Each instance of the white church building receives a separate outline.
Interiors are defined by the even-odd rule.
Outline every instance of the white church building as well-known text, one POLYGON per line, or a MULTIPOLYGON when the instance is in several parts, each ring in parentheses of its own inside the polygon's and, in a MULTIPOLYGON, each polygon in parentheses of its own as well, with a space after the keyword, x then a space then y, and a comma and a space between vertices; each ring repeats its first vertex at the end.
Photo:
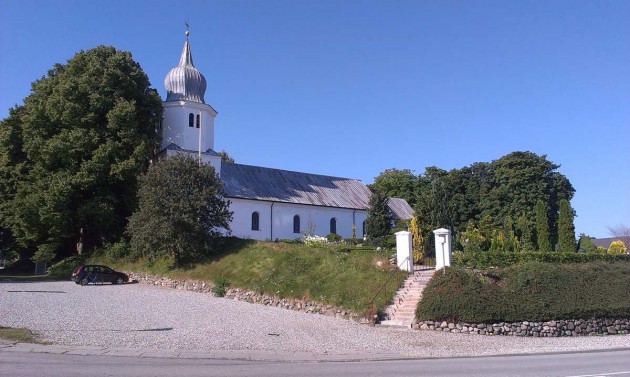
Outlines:
MULTIPOLYGON (((360 238, 364 236, 370 190, 364 183, 356 179, 336 177, 233 163, 222 162, 221 155, 214 151, 214 122, 218 112, 213 107, 205 103, 204 96, 207 84, 205 78, 194 65, 187 33, 179 64, 170 70, 163 81, 168 95, 163 103, 164 111, 161 128, 162 138, 161 151, 158 155, 167 156, 179 153, 189 153, 199 157, 202 161, 213 166, 223 183, 225 198, 231 202, 230 209, 234 213, 231 225, 232 235, 243 238, 266 240, 301 238, 305 234, 326 235, 333 232, 346 239, 354 235, 360 238)), ((394 219, 410 219, 413 211, 405 200, 391 197, 388 203, 394 219)))

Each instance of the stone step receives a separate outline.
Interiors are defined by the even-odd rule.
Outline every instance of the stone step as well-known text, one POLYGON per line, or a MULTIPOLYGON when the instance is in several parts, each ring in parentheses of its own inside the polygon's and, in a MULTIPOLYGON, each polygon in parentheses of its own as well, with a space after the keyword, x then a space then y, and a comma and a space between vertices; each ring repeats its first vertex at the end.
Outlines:
POLYGON ((402 321, 398 320, 384 320, 386 321, 381 321, 380 325, 386 327, 394 327, 405 328, 409 328, 411 327, 410 324, 406 324, 402 321))

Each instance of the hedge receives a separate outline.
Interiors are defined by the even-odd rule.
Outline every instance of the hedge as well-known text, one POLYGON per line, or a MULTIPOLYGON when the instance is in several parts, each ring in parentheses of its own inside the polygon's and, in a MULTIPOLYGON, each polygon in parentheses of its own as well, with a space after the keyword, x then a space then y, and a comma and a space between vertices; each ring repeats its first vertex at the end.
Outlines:
POLYGON ((505 267, 520 263, 530 262, 567 263, 586 263, 598 261, 611 262, 630 262, 630 255, 624 254, 582 253, 554 252, 508 252, 486 251, 479 251, 477 252, 457 252, 453 253, 453 265, 475 269, 482 269, 492 267, 505 267))
POLYGON ((426 286, 416 311, 417 318, 421 320, 479 322, 545 321, 553 319, 580 318, 609 318, 630 317, 630 263, 611 263, 598 261, 589 263, 573 264, 562 264, 535 262, 517 264, 506 268, 494 269, 490 272, 473 271, 459 267, 448 267, 445 275, 438 271, 426 286))

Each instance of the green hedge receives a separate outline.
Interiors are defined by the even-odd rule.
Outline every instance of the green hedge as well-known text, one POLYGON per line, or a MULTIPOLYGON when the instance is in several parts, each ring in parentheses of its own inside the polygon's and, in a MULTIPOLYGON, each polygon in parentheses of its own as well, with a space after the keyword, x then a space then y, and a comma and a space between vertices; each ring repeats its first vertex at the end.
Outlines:
POLYGON ((458 266, 476 269, 482 269, 492 267, 505 267, 520 263, 530 262, 567 263, 585 263, 598 261, 611 262, 630 262, 630 255, 624 254, 582 253, 552 252, 507 252, 485 251, 480 251, 476 252, 457 252, 453 253, 453 265, 458 266))
POLYGON ((507 268, 495 269, 486 274, 458 267, 447 268, 446 273, 437 272, 428 284, 423 293, 423 297, 416 310, 416 316, 421 320, 480 322, 544 321, 554 319, 605 317, 630 317, 630 263, 610 263, 598 261, 589 263, 560 265, 552 263, 530 262, 515 265, 507 268))

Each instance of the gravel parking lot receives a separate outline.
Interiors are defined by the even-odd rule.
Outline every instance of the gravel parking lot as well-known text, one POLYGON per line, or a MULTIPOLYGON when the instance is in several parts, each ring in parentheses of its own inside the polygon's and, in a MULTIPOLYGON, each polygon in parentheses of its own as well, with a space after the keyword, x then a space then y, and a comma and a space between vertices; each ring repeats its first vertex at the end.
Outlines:
POLYGON ((62 345, 166 349, 209 350, 253 350, 283 352, 337 353, 342 352, 398 352, 402 355, 434 357, 574 351, 630 347, 630 336, 610 336, 563 338, 533 338, 481 336, 386 328, 362 325, 351 321, 240 302, 187 291, 180 291, 137 284, 80 286, 68 281, 58 282, 0 282, 0 326, 25 327, 42 334, 43 340, 62 345))

